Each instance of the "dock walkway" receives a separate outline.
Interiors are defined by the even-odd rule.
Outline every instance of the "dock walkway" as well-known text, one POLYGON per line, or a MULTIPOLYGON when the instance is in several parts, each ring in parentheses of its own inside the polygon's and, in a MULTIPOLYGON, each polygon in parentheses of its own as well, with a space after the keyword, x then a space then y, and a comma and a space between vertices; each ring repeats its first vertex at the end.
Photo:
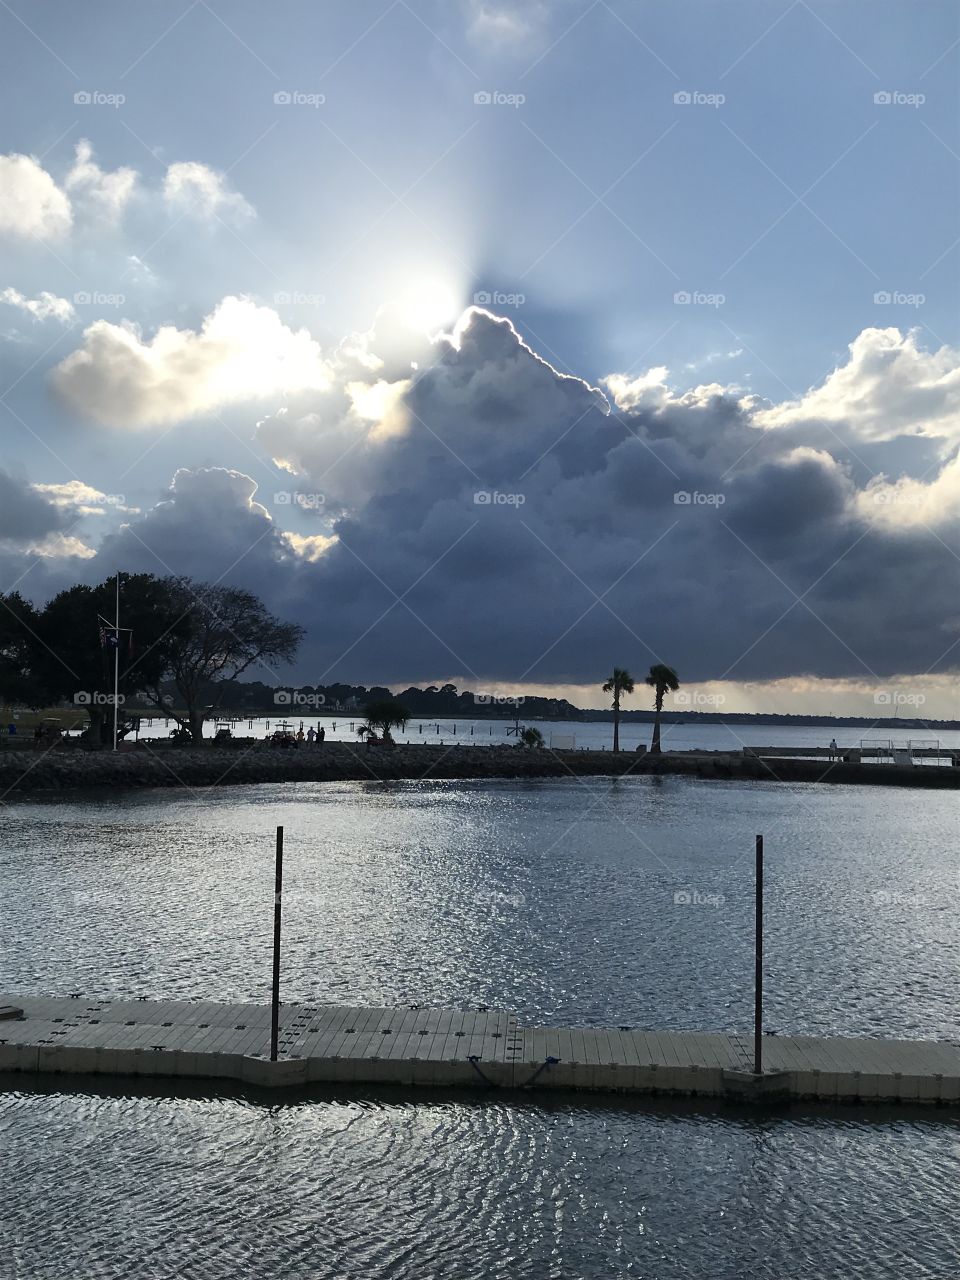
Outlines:
POLYGON ((724 1034, 664 1032, 623 1028, 522 1027, 509 1012, 484 1009, 357 1008, 289 1004, 280 1009, 279 1061, 269 1061, 270 1006, 196 1001, 98 1000, 81 997, 29 997, 1 994, 0 1047, 0 1072, 233 1081, 259 1086, 300 1086, 313 1083, 568 1089, 722 1097, 819 1099, 960 1104, 960 1042, 765 1035, 762 1077, 752 1075, 752 1037, 724 1034))

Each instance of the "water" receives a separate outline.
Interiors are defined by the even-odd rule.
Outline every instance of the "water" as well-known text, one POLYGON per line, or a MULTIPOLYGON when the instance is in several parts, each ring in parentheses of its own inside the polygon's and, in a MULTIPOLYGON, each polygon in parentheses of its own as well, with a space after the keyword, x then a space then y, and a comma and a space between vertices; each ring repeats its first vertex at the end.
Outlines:
POLYGON ((955 1121, 898 1115, 874 1121, 865 1111, 755 1119, 744 1113, 705 1113, 674 1107, 588 1107, 575 1100, 550 1106, 422 1096, 353 1100, 317 1096, 277 1105, 236 1097, 170 1098, 85 1093, 0 1095, 4 1204, 0 1267, 4 1280, 235 1280, 239 1277, 283 1276, 288 1280, 462 1280, 568 1280, 634 1277, 655 1280, 955 1280, 960 1271, 960 1211, 956 1178, 960 1133, 955 1121))
POLYGON ((176 791, 139 791, 7 802, 0 844, 0 893, 18 922, 0 941, 0 972, 11 989, 108 995, 264 999, 268 990, 272 921, 273 833, 279 822, 286 828, 284 976, 286 998, 367 1004, 491 1004, 543 1022, 740 1030, 751 1018, 754 833, 764 832, 767 856, 768 1023, 782 1031, 960 1037, 954 985, 960 964, 960 914, 955 795, 890 788, 713 782, 667 776, 521 781, 285 784, 176 791))
MULTIPOLYGON (((734 722, 705 724, 687 723, 662 725, 661 739, 664 750, 695 750, 738 751, 745 746, 827 747, 835 737, 839 747, 859 747, 863 743, 891 743, 905 748, 908 744, 960 748, 960 731, 856 727, 840 725, 805 726, 740 724, 734 722)), ((504 746, 516 742, 515 722, 506 720, 427 720, 413 716, 404 729, 394 733, 398 742, 504 746)), ((327 740, 356 742, 363 716, 358 712, 319 717, 314 714, 298 714, 296 707, 283 715, 241 719, 230 723, 235 736, 264 738, 282 726, 293 732, 324 727, 327 740)), ((613 722, 540 720, 521 718, 521 725, 539 728, 547 745, 566 746, 571 738, 576 749, 612 749, 613 722)), ((620 744, 623 751, 634 751, 640 743, 649 747, 653 725, 625 721, 620 726, 620 744)), ((167 738, 176 726, 172 720, 142 718, 140 738, 167 738)), ((211 720, 204 725, 205 736, 212 737, 219 722, 211 720)))
MULTIPOLYGON (((743 1031, 751 1017, 753 833, 765 832, 767 857, 767 1027, 791 1031, 960 1037, 955 981, 960 967, 960 892, 953 793, 650 778, 471 782, 306 784, 17 799, 4 805, 0 834, 1 986, 29 992, 265 999, 269 984, 273 828, 286 826, 284 998, 359 1003, 485 1003, 513 1009, 525 1020, 743 1031)), ((960 1277, 960 1126, 948 1113, 796 1110, 760 1119, 740 1110, 559 1099, 365 1092, 353 1098, 321 1091, 282 1100, 241 1094, 133 1095, 114 1090, 26 1091, 0 1093, 1 1280, 149 1277, 456 1277, 707 1277, 711 1280, 960 1277)))

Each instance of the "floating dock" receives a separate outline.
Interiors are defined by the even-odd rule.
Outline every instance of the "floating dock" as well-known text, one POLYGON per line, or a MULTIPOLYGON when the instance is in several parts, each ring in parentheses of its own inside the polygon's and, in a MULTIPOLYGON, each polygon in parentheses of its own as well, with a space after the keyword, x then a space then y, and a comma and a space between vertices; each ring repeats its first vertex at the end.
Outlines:
POLYGON ((800 746, 744 746, 741 750, 744 758, 767 760, 790 759, 813 759, 839 763, 863 764, 873 762, 886 762, 903 766, 913 765, 916 761, 927 762, 944 767, 957 767, 960 763, 960 751, 935 744, 918 745, 911 742, 900 744, 891 741, 863 742, 860 746, 830 747, 800 746))
POLYGON ((238 1082, 261 1087, 364 1084, 521 1089, 566 1089, 637 1094, 667 1094, 768 1101, 793 1099, 960 1104, 960 1042, 764 1035, 762 1075, 752 1071, 753 1037, 724 1034, 661 1032, 633 1029, 522 1027, 511 1013, 483 1008, 454 1010, 285 1005, 281 1007, 278 1061, 269 1058, 271 1011, 268 1005, 211 1003, 202 1001, 96 1000, 83 997, 30 997, 0 995, 0 1072, 72 1076, 149 1077, 238 1082))

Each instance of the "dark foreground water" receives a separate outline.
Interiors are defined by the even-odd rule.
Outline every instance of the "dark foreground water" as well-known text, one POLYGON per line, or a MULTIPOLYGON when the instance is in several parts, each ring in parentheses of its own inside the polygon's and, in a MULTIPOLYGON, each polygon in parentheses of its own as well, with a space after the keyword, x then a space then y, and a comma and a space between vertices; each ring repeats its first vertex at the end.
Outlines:
MULTIPOLYGON (((284 998, 363 1003, 495 1003, 531 1020, 721 1029, 746 1029, 751 1014, 753 833, 766 834, 768 897, 767 1027, 801 1031, 960 1037, 960 912, 955 795, 898 790, 642 778, 625 780, 305 785, 18 800, 0 809, 0 988, 35 992, 262 999, 269 989, 273 827, 286 825, 284 998)), ((175 1097, 45 1091, 0 1093, 0 1280, 162 1277, 416 1278, 484 1276, 706 1278, 717 1280, 960 1278, 960 1127, 948 1113, 793 1111, 759 1120, 748 1112, 456 1095, 303 1096, 291 1101, 237 1096, 175 1097)))
POLYGON ((270 1276, 309 1280, 529 1277, 533 1280, 630 1276, 661 1280, 878 1280, 955 1280, 960 1273, 960 1131, 955 1122, 918 1118, 869 1119, 869 1112, 766 1118, 650 1108, 515 1105, 459 1099, 309 1100, 277 1106, 230 1098, 183 1099, 82 1095, 0 1095, 4 1203, 0 1274, 19 1280, 218 1280, 270 1276))

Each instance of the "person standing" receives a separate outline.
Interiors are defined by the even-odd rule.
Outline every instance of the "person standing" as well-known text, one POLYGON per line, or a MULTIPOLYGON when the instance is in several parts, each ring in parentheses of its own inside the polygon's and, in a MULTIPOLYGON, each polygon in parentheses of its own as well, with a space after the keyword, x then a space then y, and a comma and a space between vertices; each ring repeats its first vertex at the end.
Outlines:
POLYGON ((317 736, 318 743, 322 745, 325 739, 325 728, 322 726, 320 726, 317 736))
POLYGON ((313 745, 316 735, 315 729, 311 726, 307 731, 306 736, 307 743, 310 745, 313 745))

